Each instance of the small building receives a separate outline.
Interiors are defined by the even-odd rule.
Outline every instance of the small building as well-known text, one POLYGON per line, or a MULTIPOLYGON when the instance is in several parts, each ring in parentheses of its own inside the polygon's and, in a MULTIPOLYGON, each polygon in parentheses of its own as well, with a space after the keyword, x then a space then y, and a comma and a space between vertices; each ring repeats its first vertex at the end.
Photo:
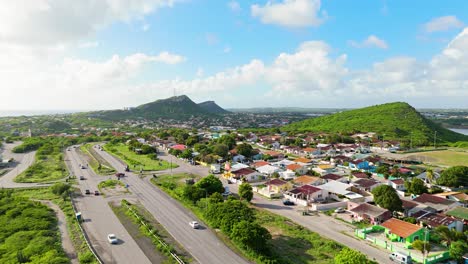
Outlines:
POLYGON ((309 185, 316 186, 324 183, 324 182, 321 178, 312 176, 305 175, 301 175, 303 176, 296 177, 293 181, 294 184, 298 186, 309 185))
POLYGON ((267 181, 265 184, 270 192, 278 193, 282 193, 292 189, 292 184, 289 182, 278 179, 274 179, 267 181))
POLYGON ((321 175, 323 175, 331 173, 335 171, 335 166, 334 166, 330 164, 320 164, 313 168, 312 170, 320 174, 321 175))
POLYGON ((278 167, 270 165, 267 164, 267 165, 262 166, 257 168, 257 171, 262 174, 271 176, 273 173, 283 171, 278 167))
POLYGON ((382 183, 373 179, 358 179, 352 183, 355 187, 362 191, 371 192, 372 190, 380 185, 382 185, 382 183))
POLYGON ((347 177, 344 176, 331 173, 324 175, 321 178, 325 180, 325 182, 333 181, 337 181, 345 183, 348 183, 348 181, 347 177))
POLYGON ((430 207, 435 209, 439 212, 444 212, 456 207, 461 204, 454 201, 448 200, 444 198, 434 195, 424 193, 424 194, 420 195, 414 199, 412 200, 415 202, 420 203, 418 204, 423 204, 430 207))
POLYGON ((284 193, 284 197, 300 205, 306 206, 307 204, 308 206, 310 202, 315 202, 324 200, 326 198, 323 194, 323 190, 314 186, 307 185, 303 185, 303 186, 298 187, 288 191, 284 193))
POLYGON ((380 225, 385 228, 385 234, 387 238, 394 242, 399 242, 403 243, 405 248, 411 248, 411 244, 416 240, 420 240, 427 241, 429 238, 429 232, 425 232, 424 228, 418 225, 412 224, 395 218, 391 218, 380 225))
POLYGON ((393 188, 398 191, 406 191, 406 188, 404 184, 405 183, 403 179, 393 179, 395 180, 390 180, 388 181, 388 185, 389 185, 393 188))
POLYGON ((371 224, 379 224, 393 217, 390 211, 386 209, 366 203, 358 203, 348 202, 348 210, 351 214, 354 221, 367 221, 371 224))
POLYGON ((416 218, 418 222, 427 224, 428 227, 432 229, 437 227, 440 226, 445 226, 449 229, 451 230, 453 229, 459 232, 463 232, 463 222, 456 219, 452 217, 442 214, 439 213, 429 212, 422 210, 411 216, 415 218, 416 218))
POLYGON ((254 182, 262 180, 266 179, 265 178, 265 176, 258 172, 249 168, 243 168, 235 171, 231 171, 232 177, 234 180, 244 182, 254 182))
POLYGON ((286 168, 287 170, 298 173, 300 175, 306 174, 308 172, 308 168, 305 166, 298 164, 289 164, 291 165, 287 165, 286 168))
POLYGON ((312 162, 312 160, 305 158, 302 157, 298 158, 292 161, 294 162, 300 165, 306 166, 304 165, 310 165, 312 162))

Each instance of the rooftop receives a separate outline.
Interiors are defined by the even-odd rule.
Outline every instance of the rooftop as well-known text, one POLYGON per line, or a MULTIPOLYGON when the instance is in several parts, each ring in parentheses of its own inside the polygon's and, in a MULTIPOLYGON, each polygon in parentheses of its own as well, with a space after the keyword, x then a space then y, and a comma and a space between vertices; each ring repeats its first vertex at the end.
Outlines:
POLYGON ((273 180, 268 181, 264 184, 269 185, 281 186, 287 183, 288 182, 278 179, 271 179, 273 180))
POLYGON ((311 176, 303 175, 298 177, 293 180, 295 183, 302 184, 309 184, 314 182, 320 179, 321 178, 311 176))
POLYGON ((363 203, 350 210, 352 212, 360 214, 366 214, 372 216, 372 217, 376 217, 388 211, 387 209, 381 208, 377 206, 372 205, 367 203, 363 203))
POLYGON ((420 221, 425 222, 430 226, 432 227, 436 227, 442 225, 443 225, 447 226, 456 221, 457 220, 449 216, 441 214, 437 214, 430 212, 422 211, 420 211, 411 216, 416 218, 420 221))
POLYGON ((312 160, 305 158, 301 157, 299 158, 298 158, 294 160, 293 161, 297 163, 310 163, 311 161, 312 160))
POLYGON ((458 207, 455 208, 447 212, 446 211, 446 215, 448 215, 462 219, 467 220, 468 220, 468 208, 458 207))
POLYGON ((421 203, 428 203, 437 204, 450 205, 454 203, 454 201, 451 201, 441 197, 424 193, 424 194, 421 195, 414 199, 412 200, 421 203))
POLYGON ((342 178, 344 177, 336 174, 329 173, 331 174, 327 174, 321 177, 324 179, 329 180, 337 180, 342 178))
POLYGON ((392 233, 397 235, 403 238, 405 238, 413 234, 422 228, 420 226, 403 221, 398 219, 392 218, 383 223, 380 225, 390 230, 392 233))
POLYGON ((286 168, 289 170, 294 171, 303 167, 302 165, 296 164, 289 164, 291 165, 287 165, 286 168))
POLYGON ((360 179, 354 182, 354 184, 356 184, 364 188, 367 188, 375 185, 381 183, 377 181, 372 179, 360 179))

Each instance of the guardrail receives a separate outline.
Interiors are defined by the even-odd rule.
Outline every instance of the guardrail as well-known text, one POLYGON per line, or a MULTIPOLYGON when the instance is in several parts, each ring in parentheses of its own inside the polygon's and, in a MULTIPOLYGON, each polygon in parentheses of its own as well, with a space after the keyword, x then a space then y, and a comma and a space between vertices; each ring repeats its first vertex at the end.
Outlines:
MULTIPOLYGON (((78 222, 78 225, 82 233, 85 238, 85 241, 87 245, 93 254, 100 264, 104 264, 103 260, 101 258, 97 253, 97 252, 92 245, 89 240, 89 238, 86 232, 83 227, 82 227, 80 222, 78 222)), ((78 211, 77 211, 76 207, 72 198, 72 194, 70 194, 70 199, 75 216, 78 211)))
MULTIPOLYGON (((123 203, 132 214, 140 221, 142 225, 144 225, 153 237, 162 245, 166 248, 170 247, 169 246, 157 236, 153 233, 153 229, 142 220, 138 214, 134 212, 132 208, 126 203, 125 202, 123 203)), ((181 264, 185 264, 185 262, 179 257, 175 254, 169 250, 170 255, 172 256, 177 263, 181 264)))

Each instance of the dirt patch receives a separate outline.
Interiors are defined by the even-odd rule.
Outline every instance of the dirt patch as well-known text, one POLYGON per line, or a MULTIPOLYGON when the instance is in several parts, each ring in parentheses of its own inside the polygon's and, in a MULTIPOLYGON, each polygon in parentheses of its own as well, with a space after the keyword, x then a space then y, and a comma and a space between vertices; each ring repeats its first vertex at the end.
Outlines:
POLYGON ((410 155, 406 157, 413 160, 415 160, 420 161, 424 163, 435 163, 439 161, 437 158, 421 155, 410 155))
POLYGON ((118 185, 113 188, 102 188, 101 191, 102 192, 107 196, 116 196, 124 194, 130 194, 130 190, 129 192, 128 189, 119 185, 118 185))
POLYGON ((119 202, 110 202, 109 204, 116 215, 129 234, 130 234, 137 244, 152 263, 164 263, 167 259, 167 257, 158 252, 152 242, 151 239, 145 236, 141 233, 138 225, 134 224, 130 218, 125 214, 125 208, 120 206, 119 202))

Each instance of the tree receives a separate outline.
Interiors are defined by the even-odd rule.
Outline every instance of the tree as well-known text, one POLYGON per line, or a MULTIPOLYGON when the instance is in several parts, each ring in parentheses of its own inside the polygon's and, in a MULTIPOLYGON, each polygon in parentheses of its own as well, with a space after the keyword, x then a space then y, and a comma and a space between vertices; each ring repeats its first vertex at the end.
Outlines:
POLYGON ((468 167, 466 166, 454 166, 442 172, 441 176, 437 179, 437 184, 450 187, 468 186, 468 167))
POLYGON ((239 196, 243 199, 247 200, 249 202, 251 201, 253 197, 253 193, 252 186, 248 183, 242 183, 239 187, 239 196))
POLYGON ((412 243, 412 247, 417 250, 421 251, 422 255, 427 254, 431 251, 431 244, 429 242, 420 240, 416 240, 412 243))
POLYGON ((456 231, 452 230, 450 230, 447 226, 443 225, 441 225, 435 228, 435 232, 440 236, 441 240, 445 242, 448 248, 451 245, 452 241, 456 239, 456 231))
POLYGON ((146 145, 142 145, 141 148, 141 153, 144 154, 156 153, 157 151, 154 147, 150 146, 145 144, 146 145))
POLYGON ((229 147, 227 145, 223 144, 216 144, 213 148, 213 154, 215 154, 224 158, 226 158, 229 150, 229 147))
POLYGON ((71 187, 70 185, 63 183, 56 183, 50 187, 52 192, 53 193, 58 196, 60 196, 64 193, 68 192, 71 187))
POLYGON ((189 159, 193 157, 193 151, 190 149, 189 148, 185 149, 181 154, 180 157, 185 159, 189 159))
POLYGON ((424 193, 428 193, 428 188, 427 188, 422 180, 417 178, 415 178, 410 181, 405 181, 405 186, 408 192, 416 195, 420 195, 424 193))
POLYGON ((468 252, 468 247, 467 242, 459 240, 461 241, 456 241, 451 244, 449 248, 449 251, 450 257, 458 261, 459 263, 462 259, 463 255, 467 252, 468 252))
POLYGON ((427 169, 426 173, 426 177, 429 183, 432 183, 434 177, 434 173, 432 169, 427 169))
POLYGON ((206 177, 203 178, 194 185, 206 191, 208 196, 216 192, 221 193, 223 193, 225 189, 224 188, 222 183, 218 178, 211 174, 206 177))
POLYGON ((221 144, 225 145, 228 147, 228 151, 230 149, 233 149, 236 144, 236 140, 233 135, 224 135, 218 139, 218 143, 221 144))
POLYGON ((255 222, 249 222, 242 220, 234 225, 230 234, 231 239, 238 244, 248 249, 252 249, 257 252, 263 252, 267 251, 268 247, 267 241, 271 239, 271 235, 268 230, 261 226, 255 222))
POLYGON ((244 156, 248 158, 252 156, 253 147, 249 144, 244 143, 242 144, 237 145, 236 150, 237 148, 237 153, 244 156))
POLYGON ((394 190, 391 186, 385 185, 380 185, 373 190, 372 193, 374 196, 374 200, 376 204, 393 212, 394 211, 402 211, 402 202, 397 193, 395 189, 394 190))
POLYGON ((386 165, 381 165, 383 166, 378 166, 377 170, 376 168, 376 173, 381 174, 383 174, 384 175, 389 173, 389 167, 386 165))
POLYGON ((372 261, 371 261, 363 254, 357 251, 348 248, 344 248, 334 257, 335 264, 365 264, 376 263, 372 261))

